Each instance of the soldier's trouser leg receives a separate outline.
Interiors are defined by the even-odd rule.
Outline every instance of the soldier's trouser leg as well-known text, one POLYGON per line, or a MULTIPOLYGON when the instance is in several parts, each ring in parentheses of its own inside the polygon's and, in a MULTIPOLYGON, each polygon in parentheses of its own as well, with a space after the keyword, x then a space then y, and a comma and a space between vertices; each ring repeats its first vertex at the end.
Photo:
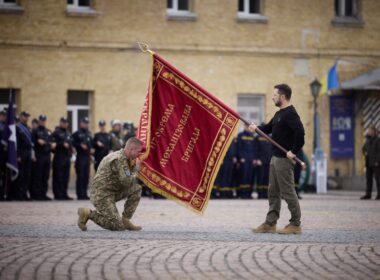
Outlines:
POLYGON ((371 196, 372 192, 373 182, 373 171, 372 167, 368 166, 366 166, 366 194, 367 196, 371 196))
POLYGON ((380 197, 380 166, 378 166, 374 168, 375 177, 377 188, 377 197, 380 197))
POLYGON ((36 162, 33 162, 32 165, 32 175, 30 187, 30 194, 31 198, 36 199, 38 200, 42 198, 41 193, 41 179, 42 173, 41 166, 41 162, 38 157, 37 158, 36 162))
POLYGON ((30 186, 31 180, 30 182, 31 177, 32 161, 30 156, 25 156, 21 158, 21 160, 19 168, 19 179, 17 184, 18 190, 18 195, 19 199, 24 199, 28 197, 27 194, 28 190, 30 193, 30 186))
POLYGON ((77 196, 79 199, 83 199, 87 197, 87 190, 89 178, 89 170, 90 160, 88 156, 84 155, 78 155, 78 156, 75 167, 76 167, 77 178, 76 187, 77 196))
POLYGON ((50 162, 51 164, 50 158, 50 154, 48 155, 44 155, 43 159, 42 168, 41 172, 42 172, 42 179, 41 183, 42 193, 42 197, 46 197, 47 195, 48 187, 48 183, 50 172, 50 162))
POLYGON ((68 197, 68 187, 70 176, 70 172, 71 162, 69 158, 68 158, 64 160, 64 162, 62 172, 63 175, 62 188, 63 195, 64 197, 68 197))
POLYGON ((54 199, 62 199, 63 197, 63 173, 62 166, 63 168, 62 160, 57 157, 55 157, 53 161, 53 175, 52 175, 54 199))
POLYGON ((284 158, 280 158, 273 156, 271 161, 270 174, 269 199, 269 203, 270 207, 267 216, 266 223, 271 225, 275 224, 279 218, 280 214, 281 202, 281 196, 284 198, 288 205, 288 208, 291 214, 291 218, 289 221, 292 225, 299 226, 300 224, 301 212, 298 199, 295 191, 294 182, 294 176, 293 171, 294 165, 290 159, 284 158))
POLYGON ((89 219, 101 227, 109 230, 118 231, 125 230, 122 220, 120 216, 116 207, 115 201, 108 199, 103 199, 98 201, 92 201, 96 209, 97 210, 92 210, 89 219))
POLYGON ((126 189, 126 197, 127 199, 124 205, 123 217, 128 218, 126 219, 131 219, 139 203, 141 196, 142 191, 142 187, 140 185, 136 184, 126 189))

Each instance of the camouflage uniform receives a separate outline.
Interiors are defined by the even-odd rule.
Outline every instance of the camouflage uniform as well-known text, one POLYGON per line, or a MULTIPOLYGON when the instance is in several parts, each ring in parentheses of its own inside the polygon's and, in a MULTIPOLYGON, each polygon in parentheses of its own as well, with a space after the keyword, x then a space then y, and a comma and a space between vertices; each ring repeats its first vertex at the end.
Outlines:
POLYGON ((111 230, 125 230, 125 227, 116 207, 116 202, 126 198, 128 198, 124 205, 124 210, 122 214, 123 218, 131 219, 139 203, 141 195, 141 186, 135 183, 138 170, 135 170, 135 161, 127 159, 124 153, 123 149, 107 155, 101 162, 93 181, 90 196, 91 201, 94 205, 96 210, 91 211, 89 219, 103 228, 111 230))

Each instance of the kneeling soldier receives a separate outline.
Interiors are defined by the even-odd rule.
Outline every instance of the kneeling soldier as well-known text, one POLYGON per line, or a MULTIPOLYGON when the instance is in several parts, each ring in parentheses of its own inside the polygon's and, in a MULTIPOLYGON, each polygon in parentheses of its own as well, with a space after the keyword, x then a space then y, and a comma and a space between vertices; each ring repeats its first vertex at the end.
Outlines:
POLYGON ((87 208, 78 208, 78 226, 83 231, 87 230, 86 224, 89 219, 103 228, 116 231, 127 230, 141 230, 141 227, 133 225, 130 221, 138 205, 141 195, 141 186, 136 183, 136 178, 138 174, 138 169, 139 161, 137 158, 142 149, 142 142, 138 139, 132 136, 127 142, 124 148, 110 154, 105 157, 101 162, 92 183, 90 198, 96 210, 91 210, 87 208), (127 197, 124 207, 122 217, 120 217, 115 203, 127 197))

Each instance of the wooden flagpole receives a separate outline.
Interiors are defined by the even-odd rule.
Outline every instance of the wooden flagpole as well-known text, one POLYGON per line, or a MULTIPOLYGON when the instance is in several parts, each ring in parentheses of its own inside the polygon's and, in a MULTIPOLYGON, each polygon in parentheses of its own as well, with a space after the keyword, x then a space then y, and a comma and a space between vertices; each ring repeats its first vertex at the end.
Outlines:
MULTIPOLYGON (((273 139, 258 128, 256 128, 255 132, 257 132, 257 133, 265 138, 274 145, 286 154, 287 154, 288 151, 275 141, 273 139)), ((246 125, 249 126, 251 123, 244 119, 243 117, 239 116, 240 120, 246 125)), ((296 156, 294 159, 297 162, 302 166, 303 166, 306 164, 296 156)))

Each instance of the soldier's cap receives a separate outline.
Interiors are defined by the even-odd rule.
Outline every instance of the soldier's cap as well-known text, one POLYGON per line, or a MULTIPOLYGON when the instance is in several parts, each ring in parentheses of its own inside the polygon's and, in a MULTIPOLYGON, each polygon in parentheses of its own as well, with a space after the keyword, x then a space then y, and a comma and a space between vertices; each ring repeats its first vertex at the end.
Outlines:
POLYGON ((35 117, 32 121, 32 123, 38 123, 38 121, 35 117))
POLYGON ((68 121, 66 117, 61 117, 60 120, 60 122, 67 123, 68 121))
POLYGON ((100 120, 98 124, 100 125, 98 126, 105 126, 106 124, 105 120, 100 120))
POLYGON ((29 112, 25 111, 23 111, 20 113, 20 117, 21 116, 29 117, 30 116, 29 112))
POLYGON ((5 110, 1 110, 0 113, 0 115, 2 115, 6 116, 7 114, 5 110))
POLYGON ((113 126, 117 124, 120 124, 121 126, 121 121, 118 119, 114 119, 111 121, 111 125, 113 126))
POLYGON ((88 117, 85 117, 81 119, 81 122, 89 124, 87 123, 90 123, 90 121, 88 117))
POLYGON ((40 116, 39 114, 38 120, 42 121, 46 121, 47 117, 46 115, 42 114, 40 116))

